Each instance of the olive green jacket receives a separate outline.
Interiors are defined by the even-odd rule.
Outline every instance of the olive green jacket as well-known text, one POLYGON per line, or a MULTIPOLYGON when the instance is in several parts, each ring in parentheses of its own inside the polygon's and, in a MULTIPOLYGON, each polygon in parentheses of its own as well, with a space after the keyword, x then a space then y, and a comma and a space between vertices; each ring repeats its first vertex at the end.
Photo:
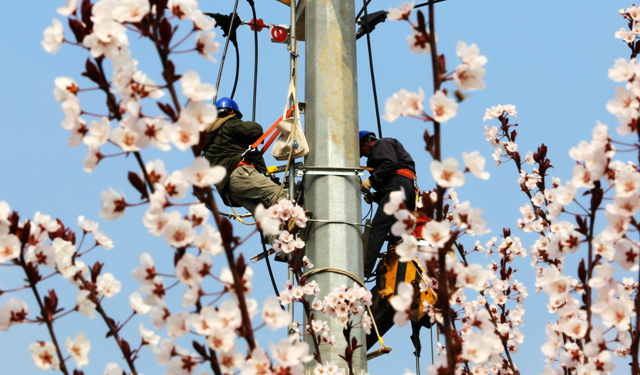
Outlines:
MULTIPOLYGON (((255 122, 249 121, 243 121, 233 115, 226 118, 219 119, 210 126, 206 135, 206 140, 204 150, 204 155, 212 165, 219 165, 226 168, 226 174, 224 179, 219 183, 215 185, 219 193, 223 195, 226 191, 230 175, 243 158, 242 155, 263 133, 263 129, 261 125, 255 122)), ((259 173, 266 173, 266 165, 261 153, 257 151, 254 151, 245 153, 244 160, 253 165, 259 173)))

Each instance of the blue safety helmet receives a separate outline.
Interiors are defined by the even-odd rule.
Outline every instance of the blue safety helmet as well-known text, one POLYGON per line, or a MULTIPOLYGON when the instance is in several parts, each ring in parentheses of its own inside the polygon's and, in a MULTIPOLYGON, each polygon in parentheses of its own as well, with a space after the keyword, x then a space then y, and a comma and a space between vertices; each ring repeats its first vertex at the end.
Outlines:
POLYGON ((375 133, 372 132, 367 130, 362 130, 360 131, 359 132, 359 140, 362 142, 364 138, 368 136, 369 135, 373 135, 375 139, 375 133))
POLYGON ((237 114, 238 118, 242 118, 242 113, 241 113, 237 104, 235 101, 227 97, 224 97, 220 99, 215 103, 217 109, 219 113, 221 109, 230 109, 234 110, 237 114))

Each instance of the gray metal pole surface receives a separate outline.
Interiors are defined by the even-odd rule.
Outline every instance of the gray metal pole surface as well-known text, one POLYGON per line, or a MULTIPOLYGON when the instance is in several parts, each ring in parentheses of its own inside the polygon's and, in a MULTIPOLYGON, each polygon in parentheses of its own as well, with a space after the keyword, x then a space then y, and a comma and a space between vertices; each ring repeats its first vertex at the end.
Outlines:
MULTIPOLYGON (((353 21, 355 14, 354 0, 307 0, 305 40, 306 44, 305 68, 306 134, 310 149, 305 165, 312 167, 358 168, 360 164, 358 140, 358 116, 355 25, 353 21)), ((362 234, 361 227, 349 224, 361 224, 360 179, 354 175, 313 174, 305 176, 305 209, 313 211, 313 219, 335 221, 342 223, 310 222, 310 231, 306 244, 306 253, 316 268, 330 267, 350 272, 362 280, 363 276, 362 234)), ((332 319, 317 313, 315 319, 329 320, 330 332, 336 339, 336 346, 321 345, 321 355, 324 362, 334 362, 346 370, 346 362, 339 357, 347 346, 340 326, 332 319)), ((354 281, 347 276, 330 272, 323 272, 309 276, 309 281, 316 280, 322 289, 320 299, 335 287, 354 285, 354 281)), ((354 369, 357 374, 367 373, 366 351, 361 348, 354 355, 354 369)), ((366 336, 361 328, 355 328, 352 334, 366 349, 366 336)), ((315 362, 307 364, 307 375, 311 372, 315 362)))
MULTIPOLYGON (((290 81, 291 79, 296 91, 297 89, 297 56, 296 21, 296 5, 295 0, 290 1, 291 15, 290 38, 289 48, 291 52, 290 63, 290 81)), ((289 174, 289 200, 295 200, 295 160, 291 160, 291 164, 288 172, 289 174)), ((289 334, 292 334, 292 325, 295 318, 295 313, 294 302, 292 301, 288 305, 288 310, 291 315, 292 322, 289 326, 289 334)), ((291 105, 297 106, 297 95, 292 98, 288 98, 287 108, 291 105)), ((294 279, 293 270, 289 267, 288 270, 288 279, 293 285, 294 279)), ((296 112, 294 111, 294 123, 296 121, 295 114, 296 112)), ((293 153, 293 144, 290 152, 293 153)), ((295 123, 293 125, 295 128, 295 123)))

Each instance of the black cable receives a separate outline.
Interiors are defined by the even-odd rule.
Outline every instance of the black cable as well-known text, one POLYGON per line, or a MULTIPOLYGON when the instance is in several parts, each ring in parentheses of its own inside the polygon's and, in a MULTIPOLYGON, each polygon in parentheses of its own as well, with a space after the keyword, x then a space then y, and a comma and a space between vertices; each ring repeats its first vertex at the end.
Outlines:
MULTIPOLYGON (((274 291, 277 297, 280 297, 276 282, 275 283, 275 278, 274 278, 267 250, 264 241, 264 235, 260 231, 260 236, 261 242, 263 249, 263 253, 264 253, 267 266, 270 277, 274 291)), ((285 311, 284 306, 280 305, 281 309, 285 311)))
MULTIPOLYGON (((360 17, 365 10, 365 8, 371 1, 372 0, 368 0, 363 8, 361 8, 355 18, 355 22, 357 23, 360 17)), ((431 2, 426 2, 414 6, 414 9, 429 5, 431 2)), ((445 0, 435 0, 431 3, 435 4, 440 2, 447 1, 445 0)))
POLYGON ((257 86, 258 64, 258 24, 257 26, 258 21, 254 4, 254 0, 247 0, 252 10, 253 19, 254 25, 253 24, 254 34, 255 57, 254 68, 254 75, 253 98, 252 119, 255 123, 256 115, 257 86))
MULTIPOLYGON (((247 0, 252 10, 253 20, 255 54, 254 67, 254 75, 253 98, 252 121, 255 121, 256 115, 257 86, 258 60, 258 32, 257 17, 253 0, 247 0)), ((280 297, 276 282, 274 277, 265 243, 264 242, 264 237, 262 233, 260 233, 262 246, 263 246, 263 253, 265 254, 265 258, 267 267, 274 291, 276 296, 280 297)), ((280 305, 280 306, 283 311, 285 310, 284 306, 280 305)))
POLYGON ((367 0, 365 4, 360 10, 356 16, 355 19, 356 24, 359 18, 365 10, 366 6, 371 2, 371 0, 367 0))
MULTIPOLYGON (((373 92, 377 123, 378 129, 378 139, 382 139, 382 133, 378 102, 377 93, 373 63, 371 47, 370 35, 369 30, 369 23, 366 21, 364 26, 366 34, 368 51, 369 61, 372 83, 373 92)), ((368 19, 368 14, 367 5, 369 0, 363 0, 363 5, 365 18, 368 19)))
POLYGON ((429 5, 432 3, 434 4, 445 1, 447 0, 435 0, 431 2, 427 2, 419 4, 414 6, 414 9, 429 5))
POLYGON ((233 29, 234 22, 237 14, 237 8, 239 0, 236 0, 230 24, 230 28, 227 37, 219 70, 216 85, 216 93, 213 99, 213 103, 215 104, 217 97, 220 82, 223 68, 228 48, 228 45, 232 35, 234 34, 233 29))
POLYGON ((239 49, 237 43, 233 43, 235 48, 236 56, 236 69, 233 88, 230 98, 231 99, 233 100, 236 91, 239 75, 240 62, 239 49))
POLYGON ((362 219, 361 221, 363 221, 368 218, 368 217, 372 211, 373 205, 371 204, 369 204, 369 210, 362 219))

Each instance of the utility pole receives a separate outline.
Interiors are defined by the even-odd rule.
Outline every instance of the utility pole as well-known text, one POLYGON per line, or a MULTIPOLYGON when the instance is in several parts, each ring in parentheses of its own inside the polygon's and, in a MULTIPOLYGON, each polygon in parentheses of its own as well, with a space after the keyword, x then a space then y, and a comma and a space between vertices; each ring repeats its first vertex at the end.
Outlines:
MULTIPOLYGON (((315 170, 314 174, 307 173, 305 179, 305 209, 313 211, 313 220, 310 224, 310 232, 306 242, 306 253, 316 268, 329 267, 349 272, 363 280, 363 259, 361 219, 360 179, 354 172, 360 165, 358 133, 358 117, 355 14, 355 0, 306 0, 305 57, 305 102, 305 128, 310 151, 306 159, 306 167, 315 170)), ((330 334, 336 337, 336 346, 322 345, 320 350, 323 361, 333 362, 348 371, 346 363, 339 356, 344 354, 347 342, 342 334, 343 328, 330 318, 317 313, 316 319, 321 318, 329 322, 330 334)), ((321 299, 334 288, 343 285, 350 287, 355 283, 351 278, 337 273, 326 271, 309 276, 309 281, 314 280, 321 286, 321 299)), ((352 334, 363 347, 358 349, 354 355, 354 373, 367 374, 366 347, 366 336, 362 328, 354 328, 352 334)), ((306 374, 312 373, 315 362, 308 363, 306 374)))

